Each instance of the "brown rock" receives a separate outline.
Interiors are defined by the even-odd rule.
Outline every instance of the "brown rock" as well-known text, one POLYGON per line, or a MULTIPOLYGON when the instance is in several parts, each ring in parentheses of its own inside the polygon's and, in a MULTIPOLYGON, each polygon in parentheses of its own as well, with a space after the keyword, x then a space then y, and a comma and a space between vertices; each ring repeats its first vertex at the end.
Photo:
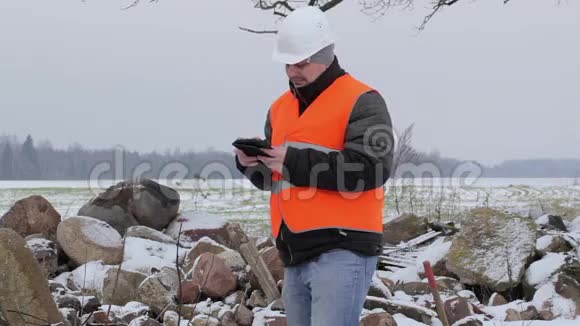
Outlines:
POLYGON ((566 299, 569 299, 575 303, 576 307, 576 314, 580 316, 580 279, 577 280, 567 275, 559 274, 555 286, 556 292, 566 299))
POLYGON ((186 304, 190 304, 197 303, 200 297, 201 292, 200 289, 200 285, 190 280, 182 281, 180 289, 182 294, 178 296, 180 303, 186 304))
POLYGON ((237 291, 225 298, 224 303, 232 307, 238 304, 242 303, 242 302, 244 298, 244 292, 240 291, 237 291))
POLYGON ((279 298, 275 300, 270 304, 270 309, 273 311, 285 311, 283 299, 281 298, 279 298))
POLYGON ((370 310, 380 308, 393 315, 400 313, 419 322, 426 324, 431 325, 432 318, 438 315, 432 310, 420 306, 416 304, 381 298, 367 296, 364 306, 365 309, 370 310))
POLYGON ((157 314, 161 313, 164 310, 172 310, 166 307, 175 307, 174 297, 176 296, 178 284, 177 272, 175 269, 164 267, 161 271, 148 277, 139 285, 138 292, 140 300, 139 301, 149 306, 152 311, 157 314))
POLYGON ((282 260, 280 258, 278 250, 274 247, 270 247, 259 253, 264 261, 273 277, 276 282, 281 281, 284 277, 284 268, 282 260))
POLYGON ((489 306, 496 306, 503 305, 508 303, 506 299, 500 294, 497 293, 493 293, 489 300, 488 305, 489 306))
POLYGON ((123 306, 129 302, 138 300, 139 296, 137 291, 139 286, 147 277, 147 275, 137 272, 122 270, 119 271, 119 268, 111 268, 106 273, 103 281, 102 296, 102 303, 105 304, 119 305, 123 306))
POLYGON ((473 315, 474 313, 471 303, 465 299, 460 297, 451 299, 444 301, 444 309, 450 324, 453 324, 458 321, 469 316, 473 315))
POLYGON ((92 261, 102 260, 104 264, 111 265, 116 265, 121 263, 123 256, 123 245, 121 237, 119 233, 106 223, 90 217, 82 216, 68 217, 58 225, 57 236, 58 242, 67 255, 71 258, 79 265, 92 261))
POLYGON ((219 318, 220 324, 220 326, 237 326, 234 315, 232 311, 225 311, 221 316, 221 318, 219 318))
POLYGON ((385 312, 380 312, 382 313, 372 313, 367 315, 362 318, 360 322, 360 326, 397 326, 397 324, 393 317, 389 313, 385 312))
POLYGON ((398 244, 403 241, 408 241, 428 232, 428 225, 423 219, 413 214, 406 213, 384 225, 383 239, 386 243, 393 244, 398 244))
POLYGON ((205 212, 193 211, 187 211, 179 214, 170 224, 167 228, 166 233, 176 239, 181 225, 182 228, 181 241, 187 241, 194 242, 198 241, 204 237, 209 237, 218 243, 230 248, 231 248, 229 237, 226 227, 227 225, 227 220, 221 216, 205 212))
POLYGON ((553 313, 551 311, 547 310, 543 310, 538 313, 539 315, 539 319, 541 320, 550 321, 555 319, 555 317, 553 313))
POLYGON ((13 326, 23 326, 38 322, 38 320, 21 314, 7 311, 19 311, 52 323, 59 323, 64 321, 54 301, 43 273, 32 253, 26 246, 24 239, 11 229, 3 228, 0 231, 0 261, 3 265, 0 269, 0 288, 3 292, 0 296, 0 306, 8 323, 13 326))
POLYGON ((539 316, 538 313, 537 309, 532 305, 531 305, 524 311, 520 312, 520 316, 522 320, 537 320, 539 316))
POLYGON ((251 326, 253 322, 254 317, 252 312, 245 306, 240 304, 239 304, 234 307, 234 313, 235 321, 241 326, 251 326))
MULTIPOLYGON (((278 250, 274 247, 269 247, 259 253, 268 268, 274 279, 276 283, 284 279, 284 267, 282 262, 279 256, 278 250)), ((253 272, 250 272, 250 283, 253 289, 260 289, 259 283, 257 278, 253 272)))
POLYGON ((285 317, 277 316, 273 316, 267 318, 265 326, 287 326, 287 318, 285 317))
POLYGON ((247 305, 252 308, 258 307, 263 308, 267 306, 268 304, 265 297, 261 291, 259 290, 254 290, 251 294, 249 300, 247 301, 247 305))
POLYGON ((506 312, 506 316, 505 321, 521 321, 522 319, 522 318, 519 312, 513 309, 507 309, 506 312))
POLYGON ((231 270, 227 267, 222 259, 211 253, 203 253, 197 260, 195 266, 194 264, 192 274, 193 276, 192 281, 201 285, 201 291, 208 296, 214 298, 224 298, 226 297, 237 288, 237 279, 231 270))
POLYGON ((227 249, 218 244, 213 240, 207 237, 202 237, 204 238, 199 239, 187 254, 183 269, 183 270, 187 272, 191 270, 196 259, 202 254, 207 252, 212 253, 216 255, 225 251, 227 249))
POLYGON ((31 196, 18 201, 11 207, 9 211, 0 218, 0 228, 9 228, 18 233, 22 238, 32 234, 41 233, 48 237, 49 239, 54 240, 56 235, 57 227, 61 220, 61 216, 47 200, 41 196, 31 196))

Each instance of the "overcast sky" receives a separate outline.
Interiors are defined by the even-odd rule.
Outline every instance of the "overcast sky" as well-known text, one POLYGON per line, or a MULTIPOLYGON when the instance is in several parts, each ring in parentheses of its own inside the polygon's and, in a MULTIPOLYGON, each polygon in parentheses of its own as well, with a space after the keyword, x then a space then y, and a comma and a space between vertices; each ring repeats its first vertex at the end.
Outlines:
MULTIPOLYGON (((259 28, 276 26, 272 15, 255 10, 250 0, 162 0, 127 10, 120 9, 124 2, 115 0, 57 0, 53 1, 1 0, 0 5, 0 133, 19 135, 21 139, 30 132, 36 140, 50 140, 55 147, 65 147, 74 142, 90 148, 107 148, 119 144, 132 150, 147 151, 179 147, 183 150, 213 148, 229 151, 236 136, 262 136, 264 119, 270 103, 287 88, 287 80, 282 66, 271 62, 272 36, 250 34, 236 29, 240 25, 259 28)), ((415 122, 414 144, 421 150, 438 149, 443 155, 492 163, 507 159, 536 158, 580 158, 580 3, 573 1, 557 6, 555 0, 513 0, 505 7, 502 0, 465 1, 438 14, 423 33, 417 34, 415 29, 426 12, 426 0, 418 3, 414 11, 393 10, 376 22, 359 12, 358 1, 347 1, 330 12, 330 19, 340 38, 336 50, 342 65, 348 72, 379 90, 386 99, 395 127, 402 129, 415 122)))

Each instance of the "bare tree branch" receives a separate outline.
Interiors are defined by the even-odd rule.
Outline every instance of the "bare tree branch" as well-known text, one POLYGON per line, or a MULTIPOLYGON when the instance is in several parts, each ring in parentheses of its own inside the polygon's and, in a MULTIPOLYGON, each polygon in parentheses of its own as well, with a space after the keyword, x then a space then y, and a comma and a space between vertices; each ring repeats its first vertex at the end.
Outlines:
POLYGON ((243 31, 258 34, 277 34, 277 31, 275 30, 256 30, 244 27, 239 26, 238 28, 243 31))
POLYGON ((333 8, 337 5, 341 3, 343 1, 341 0, 332 0, 321 6, 320 7, 321 10, 325 12, 333 8))

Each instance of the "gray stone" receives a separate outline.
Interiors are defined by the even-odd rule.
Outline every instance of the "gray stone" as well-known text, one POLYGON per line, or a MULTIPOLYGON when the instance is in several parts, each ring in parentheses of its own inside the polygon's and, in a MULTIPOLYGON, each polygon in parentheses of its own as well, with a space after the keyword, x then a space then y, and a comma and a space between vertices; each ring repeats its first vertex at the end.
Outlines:
POLYGON ((463 223, 461 231, 457 234, 453 240, 447 263, 448 270, 459 276, 461 282, 467 284, 475 284, 487 287, 499 292, 513 288, 519 284, 524 274, 526 265, 535 252, 536 232, 535 224, 527 218, 510 215, 496 210, 485 208, 478 208, 470 211, 468 219, 463 223))
POLYGON ((145 179, 135 182, 123 181, 109 188, 85 205, 79 210, 78 215, 88 216, 93 217, 108 223, 122 235, 130 226, 143 225, 158 230, 162 230, 168 226, 178 213, 180 201, 179 193, 171 188, 161 185, 149 179, 145 179))
POLYGON ((428 225, 423 219, 413 214, 406 213, 395 219, 385 224, 383 228, 384 229, 383 236, 384 241, 389 244, 398 244, 403 241, 408 241, 428 232, 428 225))

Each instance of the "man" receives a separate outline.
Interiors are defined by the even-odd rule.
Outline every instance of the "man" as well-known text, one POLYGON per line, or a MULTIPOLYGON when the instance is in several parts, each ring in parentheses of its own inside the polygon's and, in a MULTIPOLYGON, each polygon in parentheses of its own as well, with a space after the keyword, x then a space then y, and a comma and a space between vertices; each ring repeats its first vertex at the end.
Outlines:
POLYGON ((270 208, 272 231, 285 270, 282 294, 289 326, 359 326, 359 319, 382 246, 383 185, 389 177, 392 160, 393 137, 391 131, 391 121, 385 102, 378 92, 353 78, 341 68, 334 53, 334 37, 324 13, 314 6, 294 10, 281 22, 273 55, 274 60, 285 64, 290 86, 289 90, 273 103, 266 118, 265 136, 274 149, 264 150, 269 156, 250 157, 235 149, 237 167, 259 189, 271 191, 270 208))

